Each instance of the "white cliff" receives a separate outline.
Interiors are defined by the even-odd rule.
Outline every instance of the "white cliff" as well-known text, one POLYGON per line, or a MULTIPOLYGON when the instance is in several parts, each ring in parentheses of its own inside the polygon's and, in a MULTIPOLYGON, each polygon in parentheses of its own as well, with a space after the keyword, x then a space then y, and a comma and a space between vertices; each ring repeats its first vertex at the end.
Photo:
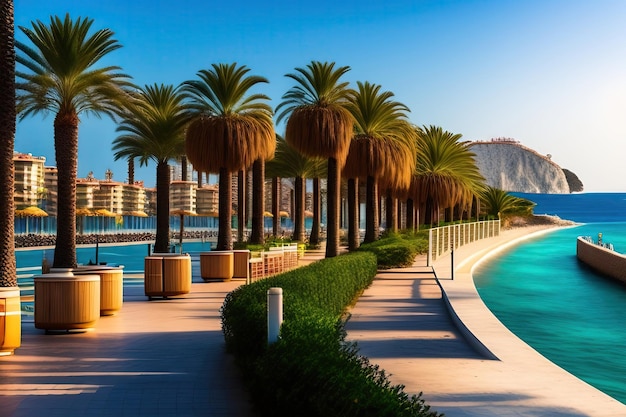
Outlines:
POLYGON ((481 173, 485 178, 487 184, 493 187, 512 192, 537 193, 570 193, 570 187, 562 168, 547 157, 521 145, 516 141, 505 139, 497 139, 487 142, 474 142, 470 144, 470 150, 476 155, 475 159, 481 173))

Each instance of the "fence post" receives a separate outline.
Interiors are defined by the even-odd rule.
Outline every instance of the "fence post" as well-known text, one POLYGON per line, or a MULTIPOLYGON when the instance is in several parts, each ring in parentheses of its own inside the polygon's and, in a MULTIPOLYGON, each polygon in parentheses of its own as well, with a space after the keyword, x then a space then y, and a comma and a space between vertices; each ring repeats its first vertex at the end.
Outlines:
POLYGON ((271 344, 277 341, 279 337, 280 329, 283 319, 283 293, 282 288, 276 287, 268 288, 267 295, 267 303, 268 337, 268 344, 271 344))

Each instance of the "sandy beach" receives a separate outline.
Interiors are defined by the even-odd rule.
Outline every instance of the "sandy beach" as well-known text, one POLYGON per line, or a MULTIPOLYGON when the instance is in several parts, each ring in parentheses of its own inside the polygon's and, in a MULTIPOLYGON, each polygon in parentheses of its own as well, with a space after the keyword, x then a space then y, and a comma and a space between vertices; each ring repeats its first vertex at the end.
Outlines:
POLYGON ((411 273, 389 271, 379 275, 372 286, 365 292, 353 310, 347 326, 349 339, 357 341, 363 354, 386 371, 393 383, 404 385, 407 392, 417 394, 423 391, 423 397, 432 408, 450 417, 486 416, 626 416, 626 406, 577 378, 546 359, 504 327, 482 302, 475 288, 471 274, 473 267, 486 258, 520 242, 569 224, 565 222, 540 222, 503 230, 500 236, 473 243, 455 251, 454 280, 451 279, 451 261, 449 256, 438 259, 430 273, 424 259, 417 259, 411 273))

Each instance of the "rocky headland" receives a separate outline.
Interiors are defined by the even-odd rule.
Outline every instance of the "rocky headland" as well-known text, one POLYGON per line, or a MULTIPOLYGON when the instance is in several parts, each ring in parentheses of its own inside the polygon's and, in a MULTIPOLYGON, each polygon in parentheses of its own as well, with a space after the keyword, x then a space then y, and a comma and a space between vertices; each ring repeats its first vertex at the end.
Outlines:
POLYGON ((511 192, 559 194, 583 191, 583 184, 573 172, 562 169, 559 165, 552 161, 550 155, 542 155, 535 151, 522 145, 516 140, 505 138, 500 138, 489 141, 477 141, 469 144, 470 149, 475 155, 475 161, 488 186, 511 192))

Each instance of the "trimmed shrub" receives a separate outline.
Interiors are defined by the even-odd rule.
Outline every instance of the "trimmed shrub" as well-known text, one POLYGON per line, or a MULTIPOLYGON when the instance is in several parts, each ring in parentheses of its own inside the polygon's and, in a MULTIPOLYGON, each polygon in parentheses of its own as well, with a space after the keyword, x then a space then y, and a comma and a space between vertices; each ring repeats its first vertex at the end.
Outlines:
POLYGON ((327 259, 239 288, 228 295, 222 308, 222 325, 228 350, 233 353, 248 385, 257 412, 262 416, 280 417, 285 416, 337 417, 362 416, 436 416, 419 396, 408 396, 401 386, 392 386, 383 371, 369 364, 368 359, 359 355, 356 344, 346 342, 342 319, 345 310, 372 281, 377 272, 376 259, 372 253, 360 252, 327 259), (279 341, 267 347, 267 290, 272 287, 283 288, 284 320, 279 341))
POLYGON ((371 283, 376 273, 376 258, 370 254, 357 253, 321 260, 305 267, 295 269, 239 288, 227 295, 222 310, 222 327, 228 349, 239 357, 257 356, 263 352, 267 343, 267 325, 266 321, 267 301, 267 290, 272 287, 281 287, 283 291, 283 313, 285 321, 299 318, 302 308, 317 308, 335 317, 340 316, 347 305, 351 303, 359 293, 371 283))
POLYGON ((417 254, 426 252, 428 249, 428 241, 423 232, 417 234, 390 234, 374 242, 361 245, 359 250, 371 252, 375 254, 377 258, 378 269, 383 269, 407 267, 412 265, 417 254))

